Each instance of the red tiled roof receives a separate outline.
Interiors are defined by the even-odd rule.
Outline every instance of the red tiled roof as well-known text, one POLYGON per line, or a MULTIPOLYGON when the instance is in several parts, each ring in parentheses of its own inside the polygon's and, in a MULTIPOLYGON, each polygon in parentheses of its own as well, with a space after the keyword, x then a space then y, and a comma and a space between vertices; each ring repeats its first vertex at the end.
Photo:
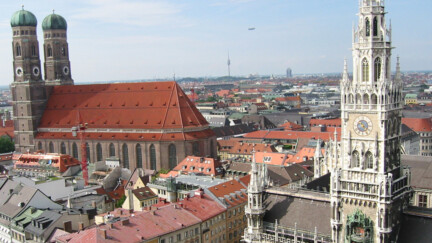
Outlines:
POLYGON ((244 176, 239 179, 240 182, 247 187, 249 185, 250 179, 250 174, 249 174, 245 176, 244 176))
POLYGON ((192 128, 208 126, 207 121, 196 108, 176 82, 150 82, 146 83, 130 83, 108 84, 54 86, 38 128, 70 128, 78 124, 80 115, 82 122, 87 122, 89 128, 134 129, 163 129, 192 128))
POLYGON ((402 118, 402 123, 404 124, 416 132, 431 132, 432 130, 432 118, 402 118))
POLYGON ((243 203, 247 202, 247 195, 246 193, 242 191, 242 189, 246 189, 248 188, 238 181, 234 179, 227 182, 211 187, 208 188, 209 191, 217 197, 221 199, 225 199, 225 202, 228 203, 229 207, 235 206, 243 203))
POLYGON ((112 228, 108 225, 104 224, 71 234, 57 238, 58 241, 64 243, 75 243, 86 242, 90 243, 95 242, 120 242, 129 243, 145 241, 163 235, 200 223, 200 219, 187 210, 177 206, 171 205, 165 205, 149 212, 141 213, 127 219, 112 223, 112 228), (102 232, 106 232, 106 237, 104 237, 102 232))
POLYGON ((219 204, 219 203, 215 201, 209 196, 205 194, 202 194, 202 196, 197 195, 198 191, 195 196, 190 198, 186 198, 178 203, 180 205, 185 209, 203 221, 205 221, 218 215, 224 212, 226 209, 219 204))
POLYGON ((255 159, 257 163, 263 163, 273 165, 277 165, 282 166, 286 164, 286 162, 292 155, 281 153, 274 153, 260 152, 256 152, 255 155, 255 159))
POLYGON ((0 161, 5 161, 12 160, 13 156, 13 152, 8 153, 0 154, 0 161))
POLYGON ((14 138, 14 127, 12 126, 7 126, 5 127, 0 127, 0 137, 5 136, 7 136, 11 138, 14 138))
MULTIPOLYGON (((277 140, 286 139, 311 138, 320 139, 326 141, 330 139, 334 139, 334 133, 328 132, 321 132, 301 131, 256 131, 244 135, 245 138, 251 138, 272 139, 279 139, 277 140)), ((337 139, 340 140, 340 133, 338 133, 337 139)))
MULTIPOLYGON (((222 171, 220 162, 212 158, 208 158, 193 156, 188 156, 180 162, 171 172, 175 173, 169 173, 169 176, 173 176, 174 177, 178 175, 179 174, 174 172, 175 171, 180 171, 184 174, 194 173, 197 174, 202 174, 206 175, 213 176, 219 175, 222 171)), ((166 178, 168 176, 162 176, 166 178)))
POLYGON ((299 101, 301 100, 300 96, 290 96, 286 97, 276 97, 275 100, 280 102, 289 101, 299 101))
MULTIPOLYGON (((306 147, 304 147, 294 155, 289 157, 287 161, 286 160, 286 165, 292 163, 300 163, 313 158, 314 157, 316 148, 306 147)), ((325 149, 321 149, 322 154, 326 153, 325 152, 325 149)))
POLYGON ((224 97, 228 95, 230 95, 228 94, 232 91, 228 90, 222 90, 215 92, 216 95, 220 97, 224 97))
POLYGON ((340 118, 337 118, 333 119, 310 119, 310 123, 309 121, 310 126, 317 126, 321 125, 326 126, 332 126, 341 127, 341 120, 340 118))
POLYGON ((276 150, 273 145, 268 144, 254 143, 250 143, 240 142, 240 141, 236 143, 229 151, 230 154, 249 154, 251 155, 253 150, 255 150, 255 152, 276 152, 276 150))
POLYGON ((68 168, 73 166, 80 165, 81 162, 69 155, 53 153, 44 154, 36 153, 30 154, 22 154, 14 156, 16 160, 14 163, 14 168, 17 169, 25 168, 26 170, 31 168, 39 170, 41 166, 40 162, 42 161, 47 164, 45 165, 56 169, 61 173, 65 172, 68 168))
POLYGON ((287 122, 279 126, 284 128, 284 130, 289 130, 294 131, 299 130, 303 130, 303 126, 292 122, 287 122))
MULTIPOLYGON (((119 140, 152 141, 163 141, 186 140, 193 140, 211 137, 214 136, 214 132, 210 128, 205 130, 193 132, 173 133, 124 133, 102 132, 93 133, 87 132, 85 133, 86 139, 91 140, 113 140, 111 139, 119 140)), ((71 132, 39 132, 36 137, 38 139, 80 139, 77 137, 73 137, 71 132)))

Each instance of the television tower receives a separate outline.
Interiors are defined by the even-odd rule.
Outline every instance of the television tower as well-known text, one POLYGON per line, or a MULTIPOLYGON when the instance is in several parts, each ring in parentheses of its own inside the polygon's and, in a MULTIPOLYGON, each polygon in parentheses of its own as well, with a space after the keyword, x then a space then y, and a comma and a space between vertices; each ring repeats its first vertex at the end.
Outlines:
POLYGON ((230 67, 231 61, 230 63, 229 51, 228 53, 228 58, 227 62, 228 70, 228 77, 230 77, 230 67))

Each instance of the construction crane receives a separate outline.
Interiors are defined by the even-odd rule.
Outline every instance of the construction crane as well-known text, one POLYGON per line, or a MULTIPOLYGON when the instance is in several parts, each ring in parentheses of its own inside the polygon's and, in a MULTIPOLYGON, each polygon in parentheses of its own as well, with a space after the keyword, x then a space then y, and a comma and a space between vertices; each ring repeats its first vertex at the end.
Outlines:
POLYGON ((80 119, 78 126, 72 127, 72 133, 73 137, 77 137, 79 135, 81 151, 81 164, 83 177, 85 185, 86 186, 88 186, 88 177, 87 158, 87 152, 85 138, 85 132, 88 127, 88 123, 83 123, 80 119))
MULTIPOLYGON (((88 186, 88 169, 87 152, 86 143, 85 132, 88 128, 88 124, 87 122, 83 122, 81 115, 79 110, 77 115, 78 117, 78 125, 74 127, 71 128, 73 137, 75 137, 79 136, 80 141, 81 155, 81 164, 83 177, 85 185, 86 186, 88 186)), ((90 123, 93 123, 103 117, 103 115, 102 115, 91 121, 90 123)))

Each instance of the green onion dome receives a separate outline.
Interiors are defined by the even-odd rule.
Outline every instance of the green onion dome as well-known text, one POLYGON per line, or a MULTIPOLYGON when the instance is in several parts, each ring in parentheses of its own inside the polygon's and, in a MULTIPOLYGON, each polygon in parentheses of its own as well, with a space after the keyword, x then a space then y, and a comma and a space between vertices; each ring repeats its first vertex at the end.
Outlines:
POLYGON ((11 27, 26 26, 32 26, 36 27, 37 25, 37 20, 34 14, 26 10, 22 9, 14 13, 11 19, 11 27))
POLYGON ((47 30, 66 30, 67 28, 67 23, 65 19, 61 16, 57 14, 53 13, 54 14, 51 14, 46 17, 45 18, 42 23, 42 28, 44 31, 47 30))

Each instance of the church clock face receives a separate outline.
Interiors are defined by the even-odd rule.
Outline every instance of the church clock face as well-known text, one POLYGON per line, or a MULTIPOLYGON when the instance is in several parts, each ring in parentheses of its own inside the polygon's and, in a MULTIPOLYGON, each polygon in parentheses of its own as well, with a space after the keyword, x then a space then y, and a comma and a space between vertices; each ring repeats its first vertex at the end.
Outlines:
POLYGON ((69 69, 66 65, 65 67, 64 65, 63 70, 64 75, 68 75, 69 73, 69 69))
POLYGON ((373 125, 371 121, 368 117, 364 116, 360 116, 355 119, 353 127, 355 132, 359 135, 364 136, 368 135, 371 133, 372 129, 372 125, 373 125))
POLYGON ((23 74, 23 69, 21 67, 17 67, 19 68, 16 68, 16 75, 18 76, 22 76, 23 74))

